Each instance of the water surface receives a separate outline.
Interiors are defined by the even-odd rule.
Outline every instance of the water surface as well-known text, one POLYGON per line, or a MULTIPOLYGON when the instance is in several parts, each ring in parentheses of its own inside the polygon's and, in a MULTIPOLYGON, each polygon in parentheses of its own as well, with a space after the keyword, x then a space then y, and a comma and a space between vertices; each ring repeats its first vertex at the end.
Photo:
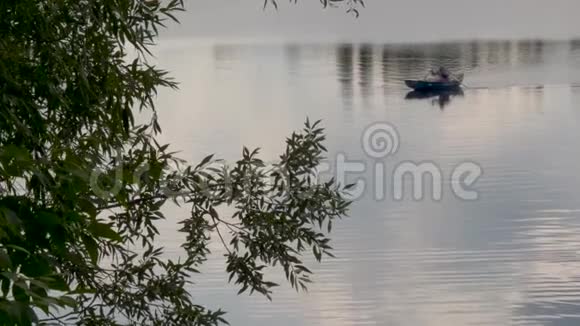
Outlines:
MULTIPOLYGON (((192 290, 195 299, 211 308, 224 308, 232 325, 580 325, 580 203, 578 199, 580 146, 580 42, 511 41, 405 45, 355 44, 322 45, 314 44, 262 45, 197 44, 193 42, 170 42, 158 48, 158 60, 181 84, 179 92, 163 91, 158 100, 164 132, 161 138, 183 152, 181 156, 194 162, 213 152, 228 161, 240 157, 241 146, 261 147, 264 160, 277 159, 286 136, 303 125, 305 118, 322 119, 327 131, 330 160, 340 153, 369 167, 384 163, 389 174, 401 161, 431 161, 439 166, 445 179, 442 201, 414 201, 408 193, 404 201, 392 201, 392 192, 386 183, 384 200, 377 200, 370 189, 352 205, 351 216, 335 226, 333 237, 336 259, 327 259, 321 265, 312 264, 316 282, 305 295, 283 286, 275 292, 272 303, 260 296, 236 296, 235 288, 227 283, 219 240, 212 243, 214 252, 192 290), (466 74, 464 94, 410 100, 402 79, 422 76, 427 69, 441 64, 466 74), (375 160, 364 153, 360 139, 366 127, 380 121, 395 125, 401 139, 398 153, 375 160), (452 195, 447 178, 455 166, 465 161, 477 162, 485 172, 475 185, 481 197, 476 201, 463 201, 452 195)), ((169 255, 178 256, 181 238, 174 224, 188 213, 171 208, 169 221, 163 227, 163 240, 169 255)), ((352 179, 374 180, 372 171, 351 175, 352 179)), ((272 277, 280 281, 281 270, 272 277)))

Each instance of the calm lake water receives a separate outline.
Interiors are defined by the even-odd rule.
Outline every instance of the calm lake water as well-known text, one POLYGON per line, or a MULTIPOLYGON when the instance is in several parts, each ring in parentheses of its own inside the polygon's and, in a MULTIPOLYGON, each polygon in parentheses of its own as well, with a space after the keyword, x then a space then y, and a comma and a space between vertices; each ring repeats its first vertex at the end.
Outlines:
MULTIPOLYGON (((158 48, 157 59, 181 84, 179 92, 164 90, 158 98, 163 140, 182 152, 181 157, 196 162, 211 152, 231 162, 240 156, 242 146, 261 147, 264 160, 275 160, 282 151, 286 135, 301 127, 306 118, 323 119, 331 163, 340 152, 349 161, 359 161, 367 167, 367 172, 349 174, 349 180, 375 181, 374 167, 381 163, 385 168, 385 198, 379 201, 372 186, 352 206, 351 215, 336 225, 332 233, 336 258, 311 265, 316 278, 308 293, 297 293, 286 285, 277 289, 271 302, 260 296, 236 295, 236 288, 227 283, 220 241, 212 242, 213 253, 191 291, 196 300, 210 308, 224 308, 231 325, 580 325, 580 143, 580 42, 543 42, 537 41, 483 42, 409 45, 353 44, 325 45, 309 44, 213 45, 182 41, 164 43, 158 48), (388 179, 399 163, 429 161, 440 167, 443 177, 443 199, 434 202, 428 191, 425 200, 413 201, 410 191, 402 202, 393 200, 388 179), (429 68, 440 65, 466 73, 464 94, 410 100, 402 79, 422 77, 429 68), (397 127, 400 147, 396 153, 378 159, 367 156, 360 141, 366 127, 381 121, 397 127), (485 171, 472 188, 479 192, 479 200, 463 201, 451 192, 449 179, 454 167, 466 161, 476 162, 485 171)), ((163 225, 162 238, 168 255, 179 256, 182 237, 176 231, 176 222, 187 216, 187 211, 168 209, 169 221, 163 225)), ((272 273, 273 281, 281 281, 282 271, 272 273)))

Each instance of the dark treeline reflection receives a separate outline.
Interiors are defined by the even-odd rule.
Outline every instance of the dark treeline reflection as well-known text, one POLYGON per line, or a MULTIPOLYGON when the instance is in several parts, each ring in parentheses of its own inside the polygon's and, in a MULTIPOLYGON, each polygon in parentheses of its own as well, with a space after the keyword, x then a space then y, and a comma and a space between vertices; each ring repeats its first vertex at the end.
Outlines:
POLYGON ((517 50, 518 56, 518 60, 526 64, 538 64, 543 62, 544 48, 545 43, 541 41, 522 41, 518 43, 517 50))
POLYGON ((360 81, 361 91, 363 98, 367 98, 372 92, 373 74, 373 49, 372 45, 362 45, 359 49, 358 65, 360 76, 360 81))
MULTIPOLYGON (((421 79, 432 68, 444 66, 452 71, 465 73, 467 85, 475 81, 476 88, 489 88, 535 84, 540 86, 543 74, 530 75, 529 72, 547 62, 553 62, 558 55, 573 58, 573 62, 580 63, 580 39, 567 42, 528 40, 521 41, 480 41, 449 43, 415 44, 391 44, 387 45, 373 44, 306 45, 298 44, 289 44, 281 48, 276 45, 215 45, 213 51, 213 56, 217 67, 233 69, 245 62, 254 62, 262 69, 271 69, 275 63, 272 55, 277 56, 282 51, 283 59, 288 75, 300 80, 303 69, 310 69, 307 60, 320 60, 320 64, 332 63, 334 59, 335 76, 345 108, 352 108, 353 98, 360 97, 364 101, 377 94, 374 90, 382 90, 383 95, 390 95, 394 92, 404 96, 409 91, 403 83, 404 79, 421 79), (501 80, 494 80, 494 74, 503 76, 501 80), (528 75, 522 75, 517 71, 527 71, 528 75)), ((440 103, 447 105, 449 101, 446 96, 440 103)), ((549 71, 544 76, 550 76, 549 71)))
POLYGON ((576 54, 580 53, 580 40, 571 40, 570 43, 570 48, 572 53, 575 54, 576 54))
MULTIPOLYGON (((472 69, 489 64, 507 64, 511 65, 534 64, 543 62, 545 55, 545 48, 566 45, 562 43, 547 43, 540 41, 524 41, 512 42, 506 41, 428 44, 408 45, 341 45, 336 48, 338 65, 340 72, 346 50, 351 56, 353 52, 358 52, 359 67, 361 76, 361 84, 367 83, 366 79, 372 72, 374 62, 379 62, 383 65, 382 70, 383 79, 386 83, 393 74, 410 74, 443 65, 453 70, 472 69)), ((570 49, 574 51, 580 49, 580 41, 570 41, 570 49)))
POLYGON ((299 72, 302 57, 301 56, 300 46, 295 44, 290 44, 285 47, 285 55, 289 73, 291 76, 295 75, 298 70, 299 72))
MULTIPOLYGON (((508 64, 510 60, 510 54, 511 46, 510 42, 493 42, 491 43, 487 43, 484 48, 487 53, 486 58, 486 63, 494 65, 499 64, 508 64)), ((479 62, 479 55, 478 51, 474 51, 474 53, 471 67, 473 68, 478 66, 479 62)))
POLYGON ((214 61, 217 67, 221 65, 230 65, 236 60, 240 59, 243 55, 243 48, 239 46, 235 45, 227 45, 229 44, 220 45, 222 44, 213 46, 213 55, 214 61))
MULTIPOLYGON (((555 52, 568 52, 572 53, 580 51, 580 41, 560 42, 546 42, 534 40, 523 40, 521 41, 499 41, 422 44, 405 45, 401 44, 385 45, 373 45, 367 44, 355 45, 343 44, 334 48, 337 68, 337 79, 342 86, 342 95, 349 98, 358 90, 354 86, 359 86, 360 95, 364 98, 372 94, 372 90, 382 85, 384 94, 406 90, 403 81, 407 79, 420 79, 432 68, 444 66, 454 72, 464 72, 469 80, 470 72, 477 72, 495 71, 500 74, 511 69, 516 70, 525 66, 536 66, 543 63, 555 52), (381 71, 377 76, 381 80, 375 80, 374 70, 381 71), (353 61, 357 63, 357 69, 353 72, 353 61)), ((446 106, 453 97, 445 96, 437 102, 441 107, 446 106)), ((486 85, 481 88, 494 87, 494 85, 486 85)), ((413 93, 410 98, 418 98, 413 93)))
POLYGON ((346 44, 336 47, 336 54, 337 79, 341 86, 342 95, 343 99, 348 104, 350 104, 353 96, 354 65, 354 46, 351 44, 346 44))

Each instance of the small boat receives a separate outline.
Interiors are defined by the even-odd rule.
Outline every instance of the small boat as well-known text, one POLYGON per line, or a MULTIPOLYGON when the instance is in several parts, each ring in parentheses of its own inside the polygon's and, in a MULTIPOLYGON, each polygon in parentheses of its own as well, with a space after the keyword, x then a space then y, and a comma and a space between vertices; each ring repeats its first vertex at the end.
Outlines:
POLYGON ((440 68, 437 70, 431 70, 429 74, 422 80, 405 80, 405 84, 410 88, 416 91, 440 91, 455 90, 460 89, 462 84, 464 75, 463 74, 453 75, 448 72, 445 68, 440 68))
POLYGON ((441 91, 456 90, 461 88, 461 81, 456 80, 447 82, 432 81, 420 80, 405 80, 405 84, 410 88, 416 91, 427 91, 425 92, 434 91, 441 91))

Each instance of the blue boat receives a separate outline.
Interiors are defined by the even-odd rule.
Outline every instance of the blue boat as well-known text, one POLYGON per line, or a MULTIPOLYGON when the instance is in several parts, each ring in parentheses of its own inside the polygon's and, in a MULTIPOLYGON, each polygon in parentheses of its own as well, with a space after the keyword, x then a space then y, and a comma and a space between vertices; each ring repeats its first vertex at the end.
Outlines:
POLYGON ((463 74, 456 75, 452 75, 443 68, 439 68, 439 70, 431 70, 430 75, 426 76, 423 80, 405 80, 405 84, 410 88, 416 91, 423 91, 427 92, 434 91, 442 91, 455 90, 460 89, 463 81, 463 74))
POLYGON ((422 80, 405 80, 405 84, 410 88, 416 91, 422 91, 426 92, 435 91, 441 91, 456 90, 461 88, 461 81, 456 80, 447 82, 430 81, 422 80))

